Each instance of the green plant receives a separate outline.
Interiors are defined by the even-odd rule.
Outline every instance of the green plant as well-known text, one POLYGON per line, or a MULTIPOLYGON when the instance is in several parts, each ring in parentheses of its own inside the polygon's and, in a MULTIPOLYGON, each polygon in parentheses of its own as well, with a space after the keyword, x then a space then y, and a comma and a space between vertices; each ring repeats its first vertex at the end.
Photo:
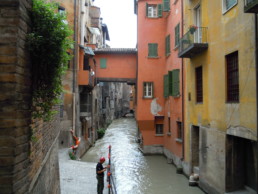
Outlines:
POLYGON ((76 160, 76 157, 73 152, 69 152, 69 156, 71 160, 76 160))
POLYGON ((99 139, 101 139, 104 135, 106 130, 103 128, 101 128, 97 130, 98 138, 99 139))
POLYGON ((62 91, 62 76, 67 68, 67 64, 71 57, 67 52, 72 48, 72 43, 71 36, 73 32, 65 21, 66 19, 66 15, 57 13, 58 5, 55 3, 48 3, 44 0, 33 0, 33 4, 31 12, 32 28, 31 33, 27 37, 28 44, 32 63, 32 73, 33 101, 32 106, 33 118, 41 118, 48 122, 56 112, 51 109, 59 102, 59 98, 62 91))

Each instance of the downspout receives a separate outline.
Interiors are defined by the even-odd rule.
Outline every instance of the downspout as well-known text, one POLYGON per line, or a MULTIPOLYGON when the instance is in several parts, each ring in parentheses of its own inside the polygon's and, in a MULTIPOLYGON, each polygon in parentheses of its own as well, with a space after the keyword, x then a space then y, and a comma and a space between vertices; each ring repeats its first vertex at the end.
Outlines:
POLYGON ((73 111, 72 126, 74 131, 75 129, 75 117, 76 107, 75 109, 76 103, 76 99, 75 101, 76 95, 76 80, 77 66, 76 68, 77 62, 77 45, 78 41, 77 36, 77 2, 78 1, 74 0, 74 42, 75 40, 74 46, 74 50, 73 55, 74 53, 73 68, 73 91, 72 89, 73 93, 73 111))
MULTIPOLYGON (((255 61, 256 75, 256 113, 257 121, 256 125, 257 125, 258 125, 258 54, 257 56, 258 48, 258 35, 257 37, 258 30, 258 26, 257 22, 258 22, 257 18, 257 14, 254 14, 255 18, 255 57, 256 63, 255 61)), ((258 150, 258 127, 256 126, 257 134, 257 142, 256 140, 257 149, 258 150)), ((258 186, 258 170, 256 167, 256 179, 257 179, 256 182, 258 186)), ((257 165, 255 166, 258 167, 258 151, 257 151, 257 161, 256 159, 257 165)))
MULTIPOLYGON (((185 133, 185 129, 184 125, 185 127, 184 114, 184 60, 182 57, 181 61, 182 59, 181 65, 182 63, 182 77, 181 75, 182 79, 182 139, 183 137, 182 142, 183 142, 182 147, 182 156, 181 160, 183 161, 185 157, 185 143, 184 139, 185 139, 184 137, 185 133)), ((183 37, 184 29, 183 31, 184 25, 184 19, 183 15, 184 17, 183 10, 183 0, 181 0, 181 19, 182 25, 181 30, 181 34, 183 37)))

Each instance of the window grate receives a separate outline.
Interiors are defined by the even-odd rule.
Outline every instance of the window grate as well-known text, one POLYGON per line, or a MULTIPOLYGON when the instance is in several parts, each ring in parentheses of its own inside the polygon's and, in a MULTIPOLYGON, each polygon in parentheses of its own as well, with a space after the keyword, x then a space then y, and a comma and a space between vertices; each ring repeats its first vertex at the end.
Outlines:
POLYGON ((234 53, 227 55, 226 58, 227 80, 227 102, 239 102, 239 78, 238 61, 238 52, 234 52, 234 53))
POLYGON ((197 69, 196 67, 196 102, 199 103, 203 102, 203 85, 202 81, 203 83, 202 76, 202 67, 198 67, 197 69))

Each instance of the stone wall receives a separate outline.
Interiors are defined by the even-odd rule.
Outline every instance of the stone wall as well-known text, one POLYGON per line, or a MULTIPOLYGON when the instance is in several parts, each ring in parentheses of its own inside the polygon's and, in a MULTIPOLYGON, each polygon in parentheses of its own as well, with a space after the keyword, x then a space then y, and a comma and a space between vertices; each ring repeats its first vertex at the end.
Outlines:
POLYGON ((4 194, 11 193, 37 193, 38 188, 43 189, 42 185, 46 185, 43 190, 53 193, 60 193, 59 185, 58 150, 57 140, 59 133, 60 120, 58 114, 52 122, 46 123, 36 120, 32 121, 30 113, 31 101, 31 66, 28 52, 26 49, 26 35, 30 30, 30 20, 28 11, 31 7, 31 0, 0 0, 0 86, 1 90, 0 95, 0 177, 0 192, 4 194), (34 137, 32 142, 31 133, 32 129, 34 132, 34 137))

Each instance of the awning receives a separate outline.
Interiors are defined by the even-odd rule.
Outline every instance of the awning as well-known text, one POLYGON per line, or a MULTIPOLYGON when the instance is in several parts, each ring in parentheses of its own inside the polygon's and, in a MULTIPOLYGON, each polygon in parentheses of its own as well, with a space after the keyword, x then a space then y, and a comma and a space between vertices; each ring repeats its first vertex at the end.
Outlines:
POLYGON ((92 34, 101 35, 100 30, 97 28, 92 27, 88 27, 89 30, 92 34))
POLYGON ((91 47, 84 47, 84 53, 90 55, 95 55, 91 47))

